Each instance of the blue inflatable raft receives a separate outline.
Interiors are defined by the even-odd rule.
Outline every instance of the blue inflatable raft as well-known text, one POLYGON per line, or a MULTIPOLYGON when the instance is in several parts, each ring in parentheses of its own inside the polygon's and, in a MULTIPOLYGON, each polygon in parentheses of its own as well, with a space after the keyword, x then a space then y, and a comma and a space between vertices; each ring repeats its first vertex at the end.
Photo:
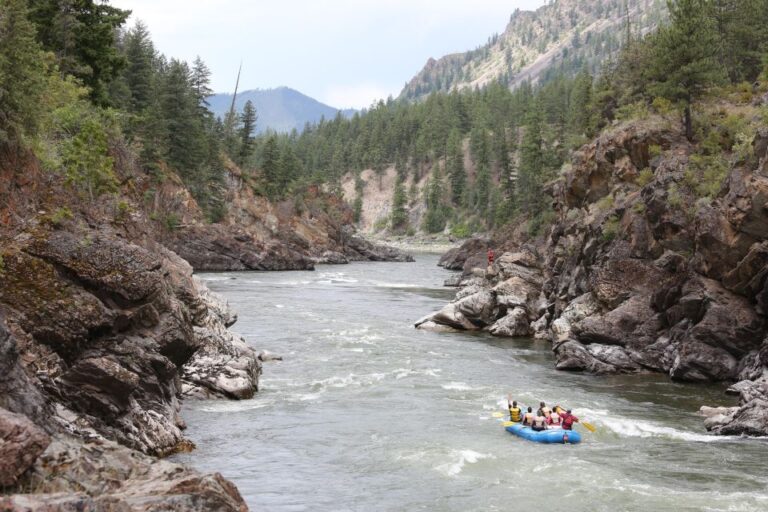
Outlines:
POLYGON ((534 431, 529 427, 519 424, 515 424, 506 427, 507 431, 513 434, 528 440, 541 443, 570 444, 578 444, 581 440, 581 436, 578 432, 571 430, 565 430, 559 428, 541 431, 534 431))

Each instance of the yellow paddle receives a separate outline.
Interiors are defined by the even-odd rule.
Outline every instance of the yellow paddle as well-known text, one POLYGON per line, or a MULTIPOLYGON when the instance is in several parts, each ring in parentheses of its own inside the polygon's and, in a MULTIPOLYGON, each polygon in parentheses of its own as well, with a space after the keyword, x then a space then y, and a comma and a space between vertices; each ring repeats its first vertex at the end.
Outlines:
POLYGON ((491 415, 495 418, 501 418, 505 416, 502 412, 495 412, 491 415))

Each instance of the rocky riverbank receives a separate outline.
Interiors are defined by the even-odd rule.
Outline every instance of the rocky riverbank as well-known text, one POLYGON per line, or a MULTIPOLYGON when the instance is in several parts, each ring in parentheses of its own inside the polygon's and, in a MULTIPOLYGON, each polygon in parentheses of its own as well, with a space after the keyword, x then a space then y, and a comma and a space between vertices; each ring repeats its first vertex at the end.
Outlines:
POLYGON ((766 324, 768 224, 768 131, 760 128, 745 157, 732 157, 722 186, 710 201, 697 196, 694 171, 695 148, 662 118, 618 125, 578 151, 568 169, 549 187, 557 219, 545 239, 529 240, 520 232, 512 237, 470 241, 446 254, 440 264, 463 271, 460 279, 447 284, 460 285, 455 302, 417 322, 417 328, 487 330, 498 336, 533 336, 551 343, 558 369, 602 374, 625 372, 664 372, 674 379, 700 382, 719 381, 734 382, 728 392, 740 395, 741 405, 735 408, 707 410, 706 428, 717 434, 768 435, 768 342, 766 324), (491 267, 486 268, 485 251, 493 245, 501 255, 491 267))
POLYGON ((19 510, 35 510, 44 505, 58 509, 101 510, 107 504, 117 510, 245 510, 236 489, 219 475, 200 475, 188 469, 141 455, 165 455, 194 447, 183 435, 185 424, 180 415, 180 396, 248 398, 257 391, 261 365, 256 353, 228 329, 237 319, 223 298, 209 291, 192 274, 192 268, 175 254, 158 245, 141 246, 125 240, 106 228, 94 230, 73 223, 52 231, 40 226, 22 233, 3 246, 3 267, 0 273, 0 418, 5 441, 0 449, 4 463, 1 483, 11 495, 0 502, 0 506, 14 505, 19 510))

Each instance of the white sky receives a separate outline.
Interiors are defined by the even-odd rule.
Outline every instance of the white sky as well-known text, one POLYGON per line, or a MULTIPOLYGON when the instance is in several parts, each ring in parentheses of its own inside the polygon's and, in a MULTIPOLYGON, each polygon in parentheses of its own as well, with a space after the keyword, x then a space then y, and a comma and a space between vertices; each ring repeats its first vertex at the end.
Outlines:
POLYGON ((389 95, 397 96, 404 84, 421 69, 429 57, 438 58, 446 54, 472 49, 484 43, 493 33, 502 32, 515 8, 534 9, 544 4, 544 0, 264 0, 111 0, 112 5, 134 11, 130 23, 139 18, 147 24, 157 49, 168 56, 190 61, 199 54, 212 70, 212 88, 218 92, 231 92, 234 86, 238 65, 243 62, 240 90, 289 86, 336 108, 361 108, 389 95))

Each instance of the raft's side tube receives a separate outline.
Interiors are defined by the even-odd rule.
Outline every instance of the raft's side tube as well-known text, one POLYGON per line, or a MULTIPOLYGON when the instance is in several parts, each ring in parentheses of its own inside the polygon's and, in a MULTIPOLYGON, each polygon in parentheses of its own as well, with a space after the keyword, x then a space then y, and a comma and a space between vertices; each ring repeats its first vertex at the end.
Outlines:
POLYGON ((581 436, 578 432, 571 430, 557 429, 553 429, 541 431, 534 431, 529 427, 517 424, 506 427, 507 431, 513 434, 528 440, 541 443, 570 444, 576 444, 581 442, 581 436))

